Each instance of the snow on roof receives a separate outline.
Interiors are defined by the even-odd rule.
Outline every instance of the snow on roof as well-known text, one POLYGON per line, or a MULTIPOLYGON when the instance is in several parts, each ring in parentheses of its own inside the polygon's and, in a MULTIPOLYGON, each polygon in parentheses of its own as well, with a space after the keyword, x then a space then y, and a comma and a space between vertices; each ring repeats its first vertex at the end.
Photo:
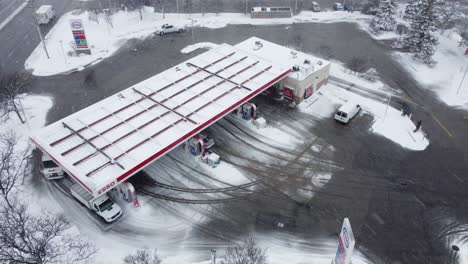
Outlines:
POLYGON ((261 58, 229 45, 224 44, 176 66, 92 105, 44 128, 30 138, 40 149, 48 155, 82 186, 95 196, 105 193, 146 166, 233 110, 286 76, 290 72, 290 68, 283 68, 261 58))
POLYGON ((40 6, 37 10, 36 13, 41 14, 45 13, 50 9, 53 7, 50 5, 44 5, 40 6))
POLYGON ((267 58, 271 60, 276 64, 280 65, 286 68, 291 68, 296 65, 299 66, 299 71, 289 73, 289 77, 300 80, 302 80, 309 76, 318 70, 331 63, 325 60, 320 59, 304 53, 255 37, 252 37, 234 46, 235 47, 263 58, 267 58), (307 61, 310 63, 305 63, 307 61))

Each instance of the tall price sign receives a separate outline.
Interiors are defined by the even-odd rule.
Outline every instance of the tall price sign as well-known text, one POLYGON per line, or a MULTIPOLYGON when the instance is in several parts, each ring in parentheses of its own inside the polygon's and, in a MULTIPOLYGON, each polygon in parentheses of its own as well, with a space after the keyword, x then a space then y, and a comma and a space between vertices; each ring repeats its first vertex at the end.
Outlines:
POLYGON ((89 54, 91 53, 86 37, 83 24, 81 19, 70 19, 70 24, 74 40, 74 42, 76 49, 78 53, 85 53, 89 54))

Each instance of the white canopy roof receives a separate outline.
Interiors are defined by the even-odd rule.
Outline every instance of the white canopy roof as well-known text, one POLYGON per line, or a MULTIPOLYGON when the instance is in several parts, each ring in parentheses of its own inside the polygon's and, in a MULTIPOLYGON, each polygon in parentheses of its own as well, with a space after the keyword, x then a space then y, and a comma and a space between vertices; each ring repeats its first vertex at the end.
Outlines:
POLYGON ((176 66, 92 105, 46 127, 31 137, 35 144, 48 155, 82 186, 95 196, 105 193, 149 164, 263 91, 286 76, 290 72, 289 68, 279 67, 271 62, 229 45, 224 44, 176 66))

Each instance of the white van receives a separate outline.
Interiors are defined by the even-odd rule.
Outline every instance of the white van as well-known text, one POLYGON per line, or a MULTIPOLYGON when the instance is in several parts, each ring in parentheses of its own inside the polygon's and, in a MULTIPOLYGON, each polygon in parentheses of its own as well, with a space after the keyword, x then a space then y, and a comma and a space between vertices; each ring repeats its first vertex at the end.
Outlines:
POLYGON ((59 179, 64 177, 64 172, 48 155, 44 154, 43 153, 42 160, 42 172, 46 179, 50 180, 59 179))
POLYGON ((52 20, 55 18, 55 12, 52 6, 50 5, 41 5, 37 10, 35 14, 37 19, 38 24, 47 24, 52 20))
POLYGON ((360 105, 355 102, 351 100, 349 100, 349 101, 342 105, 338 110, 335 115, 335 120, 341 122, 345 124, 349 123, 349 122, 352 118, 358 114, 361 109, 360 105))

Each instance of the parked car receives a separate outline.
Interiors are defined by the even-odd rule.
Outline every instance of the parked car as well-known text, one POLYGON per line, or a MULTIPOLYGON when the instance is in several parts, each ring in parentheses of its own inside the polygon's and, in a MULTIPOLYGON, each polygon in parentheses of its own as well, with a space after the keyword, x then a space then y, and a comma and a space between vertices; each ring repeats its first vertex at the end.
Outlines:
POLYGON ((185 31, 185 29, 181 27, 178 27, 173 25, 167 24, 163 24, 160 29, 155 32, 160 35, 164 35, 170 33, 180 33, 185 31))
POLYGON ((340 3, 334 3, 333 8, 335 11, 343 11, 344 9, 343 5, 340 3))
POLYGON ((42 5, 37 9, 35 13, 38 24, 48 24, 49 22, 55 18, 55 13, 54 8, 50 5, 42 5))
POLYGON ((334 117, 335 120, 345 124, 349 123, 349 121, 357 115, 361 109, 360 105, 355 102, 351 100, 350 100, 344 104, 339 108, 334 117))
POLYGON ((319 12, 321 11, 320 7, 318 3, 314 1, 313 3, 312 1, 312 5, 311 10, 314 12, 319 12))
POLYGON ((42 160, 42 171, 44 176, 47 180, 51 180, 63 178, 64 177, 64 173, 63 169, 58 166, 48 155, 44 154, 43 153, 42 160))

